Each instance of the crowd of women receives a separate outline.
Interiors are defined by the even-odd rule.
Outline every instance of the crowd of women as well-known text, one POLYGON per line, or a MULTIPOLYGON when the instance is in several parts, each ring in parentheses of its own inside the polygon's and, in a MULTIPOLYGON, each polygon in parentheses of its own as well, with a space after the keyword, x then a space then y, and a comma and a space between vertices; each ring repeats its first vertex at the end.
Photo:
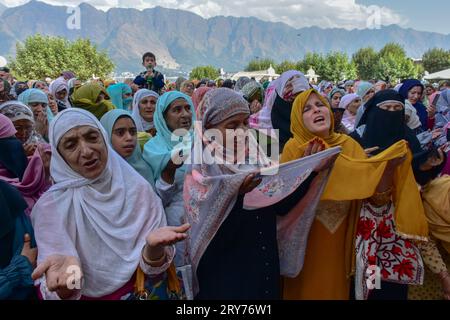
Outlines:
POLYGON ((415 79, 407 79, 398 84, 373 81, 320 82, 312 85, 300 71, 290 70, 271 82, 258 82, 252 79, 191 81, 179 78, 176 83, 154 89, 155 81, 143 82, 79 81, 73 72, 65 71, 55 81, 0 82, 0 299, 55 299, 112 300, 142 298, 170 299, 171 295, 155 293, 159 283, 168 283, 166 292, 191 291, 193 299, 291 299, 296 300, 361 299, 450 299, 450 184, 447 133, 450 126, 450 91, 445 82, 439 85, 425 84, 415 79), (249 154, 238 155, 232 142, 209 139, 205 132, 212 129, 226 135, 226 130, 251 129, 261 132, 253 143, 278 145, 280 164, 298 160, 334 147, 340 147, 339 155, 318 163, 310 174, 291 193, 272 205, 250 210, 243 204, 261 182, 260 165, 247 163, 249 154), (230 162, 185 161, 192 153, 205 157, 207 148, 219 150, 230 162), (301 237, 291 231, 308 211, 312 211, 313 220, 301 237), (282 266, 293 261, 298 264, 297 273, 286 273, 282 266))

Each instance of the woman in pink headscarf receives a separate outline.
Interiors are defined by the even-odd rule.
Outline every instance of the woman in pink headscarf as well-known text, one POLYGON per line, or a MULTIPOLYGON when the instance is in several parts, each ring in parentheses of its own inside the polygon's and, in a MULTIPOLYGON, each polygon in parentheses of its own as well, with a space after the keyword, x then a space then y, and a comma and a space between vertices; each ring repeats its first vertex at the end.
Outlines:
POLYGON ((213 90, 213 88, 209 87, 201 87, 197 89, 196 89, 192 95, 192 100, 197 116, 201 115, 204 112, 199 112, 198 108, 199 108, 200 103, 203 99, 203 98, 208 91, 213 90))
POLYGON ((21 142, 15 136, 16 130, 11 120, 0 113, 0 179, 12 185, 18 189, 26 201, 28 206, 25 213, 29 214, 34 205, 42 194, 49 188, 51 183, 49 171, 50 159, 50 149, 49 145, 43 144, 39 144, 33 155, 27 158, 21 142))

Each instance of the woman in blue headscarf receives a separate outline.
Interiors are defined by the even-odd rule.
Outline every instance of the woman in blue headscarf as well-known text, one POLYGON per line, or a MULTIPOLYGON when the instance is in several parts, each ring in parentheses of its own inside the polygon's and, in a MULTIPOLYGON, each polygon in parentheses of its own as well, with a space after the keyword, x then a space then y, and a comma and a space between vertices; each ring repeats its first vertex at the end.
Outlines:
POLYGON ((105 129, 110 140, 110 143, 114 150, 123 158, 143 177, 154 187, 154 178, 152 168, 143 160, 140 147, 137 142, 137 130, 135 122, 129 113, 124 110, 116 109, 108 112, 101 118, 100 122, 105 129))
POLYGON ((131 105, 133 100, 132 95, 132 91, 131 87, 127 84, 123 83, 120 83, 109 86, 106 90, 111 99, 112 102, 116 108, 126 110, 131 110, 131 105))
MULTIPOLYGON (((429 120, 427 109, 422 103, 422 98, 424 90, 424 86, 419 80, 415 79, 409 79, 404 81, 399 91, 399 92, 404 99, 409 101, 413 105, 416 110, 420 120, 422 127, 423 131, 427 131, 429 127, 428 124, 428 118, 429 120)), ((434 123, 432 124, 430 130, 433 127, 434 123)))
MULTIPOLYGON (((146 143, 144 147, 143 158, 149 164, 153 171, 155 179, 155 188, 162 200, 164 205, 167 218, 168 225, 173 226, 178 226, 184 224, 184 212, 183 189, 185 174, 185 166, 183 162, 186 156, 190 154, 192 143, 192 126, 195 119, 195 113, 193 104, 190 97, 178 91, 171 91, 162 95, 158 100, 154 117, 154 124, 157 132, 156 136, 146 143)), ((185 248, 185 242, 177 243, 177 254, 175 258, 175 265, 180 266, 188 263, 184 260, 185 248)))
POLYGON ((32 111, 36 122, 36 131, 48 142, 48 127, 49 123, 53 120, 54 116, 49 106, 49 102, 48 97, 44 92, 38 89, 28 89, 19 95, 18 100, 29 107, 32 111))

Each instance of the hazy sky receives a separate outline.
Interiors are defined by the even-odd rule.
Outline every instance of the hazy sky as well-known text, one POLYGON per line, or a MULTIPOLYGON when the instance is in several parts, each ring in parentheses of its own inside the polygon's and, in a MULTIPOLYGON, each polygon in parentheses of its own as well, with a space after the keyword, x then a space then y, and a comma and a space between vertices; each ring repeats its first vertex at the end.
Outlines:
MULTIPOLYGON (((433 31, 448 34, 450 33, 450 20, 448 16, 450 9, 450 2, 446 0, 412 0, 408 1, 392 0, 90 0, 86 1, 72 0, 43 0, 47 3, 61 5, 76 5, 82 2, 86 2, 100 9, 105 10, 112 7, 128 7, 140 9, 158 6, 188 10, 207 18, 218 15, 233 16, 253 16, 268 21, 281 21, 298 28, 308 26, 317 26, 325 28, 336 27, 349 29, 369 27, 379 23, 383 25, 395 24, 420 30, 433 31)), ((0 0, 0 3, 11 6, 25 3, 29 0, 0 0)))

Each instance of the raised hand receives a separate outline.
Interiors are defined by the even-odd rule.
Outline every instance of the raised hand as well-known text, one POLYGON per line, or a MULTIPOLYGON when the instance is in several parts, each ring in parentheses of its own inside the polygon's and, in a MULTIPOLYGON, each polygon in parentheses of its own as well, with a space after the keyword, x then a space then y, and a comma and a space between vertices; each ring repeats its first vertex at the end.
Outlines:
POLYGON ((165 260, 165 247, 173 245, 178 242, 185 240, 187 237, 187 232, 190 228, 190 224, 186 224, 176 227, 170 226, 164 227, 151 231, 148 235, 146 239, 146 245, 144 248, 143 253, 144 261, 145 261, 154 267, 158 267, 164 264, 165 260))
POLYGON ((45 261, 37 266, 32 275, 32 279, 35 280, 41 278, 45 273, 47 287, 51 293, 55 291, 61 299, 67 299, 76 294, 78 290, 81 290, 81 283, 83 277, 79 261, 76 257, 59 255, 53 255, 48 257, 45 261))

